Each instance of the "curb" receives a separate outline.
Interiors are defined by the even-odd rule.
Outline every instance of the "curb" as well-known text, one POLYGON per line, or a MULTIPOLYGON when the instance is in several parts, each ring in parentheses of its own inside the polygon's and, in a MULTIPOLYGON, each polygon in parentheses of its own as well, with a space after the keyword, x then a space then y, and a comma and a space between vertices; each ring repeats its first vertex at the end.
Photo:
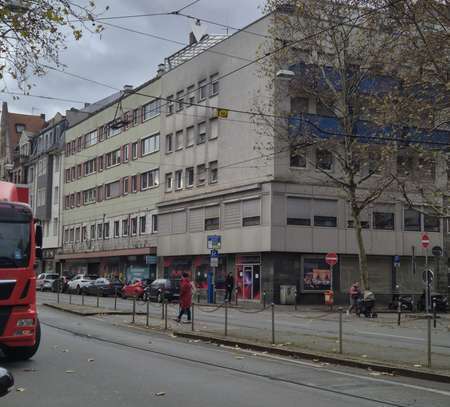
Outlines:
MULTIPOLYGON (((80 316, 84 316, 107 315, 132 315, 132 312, 116 310, 112 310, 101 308, 96 308, 88 306, 83 306, 86 308, 92 308, 92 310, 79 310, 62 305, 43 303, 42 305, 50 308, 80 316)), ((146 313, 140 312, 136 312, 135 316, 136 315, 146 315, 146 313)))
POLYGON ((233 346, 238 346, 241 348, 297 358, 312 359, 318 359, 322 362, 326 362, 340 365, 365 369, 369 368, 375 371, 386 372, 400 376, 408 377, 445 383, 450 383, 450 375, 442 374, 431 371, 424 371, 402 366, 392 365, 369 361, 363 361, 347 357, 317 352, 302 350, 298 350, 286 347, 280 347, 267 345, 236 338, 219 336, 174 330, 173 334, 184 338, 205 340, 224 345, 233 346))

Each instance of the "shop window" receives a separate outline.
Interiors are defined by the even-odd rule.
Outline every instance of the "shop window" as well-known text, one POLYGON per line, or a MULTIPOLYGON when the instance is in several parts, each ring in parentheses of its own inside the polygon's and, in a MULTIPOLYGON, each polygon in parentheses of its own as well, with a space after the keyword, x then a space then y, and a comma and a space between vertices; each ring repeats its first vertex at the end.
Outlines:
POLYGON ((380 205, 373 209, 373 228, 381 230, 395 230, 395 223, 394 206, 390 205, 380 205))
POLYGON ((261 203, 260 199, 253 199, 249 200, 242 201, 242 213, 243 211, 242 220, 242 226, 246 227, 247 226, 251 226, 260 225, 261 221, 260 214, 261 207, 261 203))
POLYGON ((407 231, 421 231, 421 213, 418 211, 414 209, 410 208, 405 208, 404 211, 404 230, 407 231))
POLYGON ((424 214, 424 230, 428 232, 439 232, 440 230, 440 219, 439 217, 426 214, 424 214))
POLYGON ((287 225, 292 225, 311 226, 311 199, 305 198, 287 197, 287 225))
POLYGON ((332 289, 332 273, 329 266, 325 263, 324 258, 309 258, 305 257, 303 264, 303 273, 302 290, 306 292, 324 291, 327 290, 332 289))
POLYGON ((314 226, 327 227, 337 227, 337 201, 331 200, 314 200, 313 204, 314 218, 314 226))

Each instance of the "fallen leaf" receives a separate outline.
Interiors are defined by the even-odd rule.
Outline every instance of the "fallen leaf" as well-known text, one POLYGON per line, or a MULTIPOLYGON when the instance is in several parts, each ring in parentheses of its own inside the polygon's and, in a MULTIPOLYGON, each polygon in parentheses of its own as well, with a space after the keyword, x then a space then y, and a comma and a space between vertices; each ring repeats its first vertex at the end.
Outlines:
POLYGON ((370 372, 369 375, 374 376, 379 376, 382 374, 378 372, 370 372))
POLYGON ((195 340, 192 342, 197 343, 202 341, 199 339, 195 340))
POLYGON ((173 338, 174 338, 178 337, 172 333, 170 336, 173 338))
POLYGON ((18 392, 24 392, 25 390, 25 388, 23 387, 17 387, 16 390, 18 392))
POLYGON ((414 367, 422 367, 422 365, 420 364, 414 364, 414 367))
POLYGON ((76 373, 75 372, 74 370, 69 370, 71 369, 67 370, 64 372, 70 374, 72 373, 76 373))
POLYGON ((319 359, 313 359, 313 362, 319 362, 319 359))
POLYGON ((162 397, 160 396, 165 396, 166 393, 164 392, 158 392, 153 394, 155 395, 153 396, 162 397))
POLYGON ((93 358, 89 358, 88 361, 89 362, 94 362, 94 359, 93 358))
POLYGON ((365 355, 361 355, 361 357, 365 358, 369 357, 368 356, 364 354, 365 355))

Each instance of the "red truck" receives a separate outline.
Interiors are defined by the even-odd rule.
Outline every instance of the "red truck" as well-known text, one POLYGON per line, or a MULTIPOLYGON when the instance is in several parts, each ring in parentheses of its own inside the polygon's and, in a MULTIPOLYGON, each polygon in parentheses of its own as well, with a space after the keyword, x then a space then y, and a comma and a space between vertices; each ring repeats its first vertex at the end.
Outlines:
POLYGON ((25 360, 33 356, 39 347, 40 339, 40 326, 36 306, 36 280, 34 266, 37 258, 42 257, 42 227, 36 224, 31 208, 28 204, 28 193, 27 189, 5 182, 0 182, 0 348, 9 360, 25 360))

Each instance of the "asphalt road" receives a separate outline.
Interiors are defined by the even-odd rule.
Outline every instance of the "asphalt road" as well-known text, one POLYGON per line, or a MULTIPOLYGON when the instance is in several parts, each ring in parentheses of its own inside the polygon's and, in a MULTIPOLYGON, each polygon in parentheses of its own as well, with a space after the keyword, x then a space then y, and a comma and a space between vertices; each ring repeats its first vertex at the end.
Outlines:
MULTIPOLYGON (((401 326, 397 327, 396 314, 380 314, 378 319, 359 318, 353 315, 348 317, 344 315, 344 352, 353 356, 363 356, 383 361, 395 361, 412 366, 426 364, 427 357, 426 353, 427 323, 424 319, 403 319, 401 326)), ((318 312, 277 311, 276 316, 277 343, 289 343, 307 348, 335 353, 337 347, 338 325, 338 315, 318 312)), ((271 313, 269 309, 263 312, 254 312, 248 309, 246 313, 232 309, 228 309, 229 335, 240 337, 271 341, 271 313)), ((448 315, 444 315, 438 321, 437 328, 432 329, 432 342, 433 364, 436 369, 450 371, 450 333, 448 329, 449 322, 448 315)), ((196 314, 196 329, 201 331, 222 334, 224 330, 224 309, 198 308, 196 314)), ((56 293, 39 293, 39 302, 56 302, 56 293)), ((117 299, 117 309, 131 311, 132 301, 117 299)), ((159 318, 161 311, 158 304, 152 303, 149 310, 153 318, 159 318)), ((100 305, 109 308, 113 308, 114 298, 100 298, 100 305)), ((96 305, 96 297, 85 297, 85 304, 96 305)), ((171 318, 176 316, 177 306, 172 305, 169 313, 171 318)), ((81 303, 81 296, 72 296, 72 303, 77 304, 81 303)), ((138 301, 136 310, 144 312, 146 306, 138 301)), ((62 295, 60 301, 68 303, 68 295, 62 295)), ((137 322, 144 323, 144 317, 137 318, 137 322)), ((125 317, 117 317, 122 323, 125 317)))
POLYGON ((95 407, 172 406, 181 404, 185 407, 194 406, 313 406, 317 407, 422 406, 450 406, 450 385, 373 374, 368 372, 305 361, 294 360, 222 347, 206 343, 189 341, 156 332, 144 332, 137 329, 115 326, 108 320, 95 317, 80 317, 41 307, 40 316, 43 327, 42 345, 36 356, 28 362, 6 365, 16 377, 16 388, 0 402, 9 407, 30 405, 34 407, 67 407, 91 406, 95 407))

